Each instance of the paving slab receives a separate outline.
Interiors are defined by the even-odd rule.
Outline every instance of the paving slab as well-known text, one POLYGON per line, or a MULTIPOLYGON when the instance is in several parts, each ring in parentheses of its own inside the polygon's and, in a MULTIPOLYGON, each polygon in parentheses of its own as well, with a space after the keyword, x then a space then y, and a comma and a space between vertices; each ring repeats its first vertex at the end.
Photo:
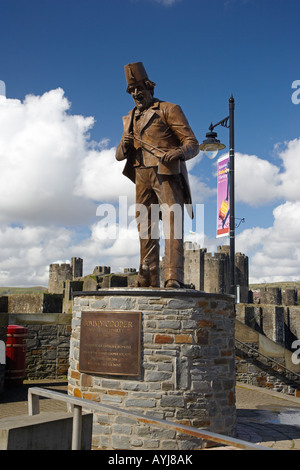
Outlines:
POLYGON ((237 430, 238 438, 276 450, 300 450, 300 399, 294 396, 272 391, 246 384, 237 383, 236 392, 237 424, 237 430))

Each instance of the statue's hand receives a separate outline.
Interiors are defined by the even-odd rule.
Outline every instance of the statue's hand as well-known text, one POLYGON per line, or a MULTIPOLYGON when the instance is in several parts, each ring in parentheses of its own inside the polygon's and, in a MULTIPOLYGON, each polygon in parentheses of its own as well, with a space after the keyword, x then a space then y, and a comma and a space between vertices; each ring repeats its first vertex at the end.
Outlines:
POLYGON ((133 143, 133 137, 132 133, 128 133, 130 134, 125 134, 123 138, 123 148, 126 153, 131 147, 132 149, 133 143))
POLYGON ((166 163, 174 161, 181 159, 183 155, 181 149, 179 148, 177 149, 169 150, 168 153, 167 151, 163 157, 161 157, 161 161, 164 163, 166 163))

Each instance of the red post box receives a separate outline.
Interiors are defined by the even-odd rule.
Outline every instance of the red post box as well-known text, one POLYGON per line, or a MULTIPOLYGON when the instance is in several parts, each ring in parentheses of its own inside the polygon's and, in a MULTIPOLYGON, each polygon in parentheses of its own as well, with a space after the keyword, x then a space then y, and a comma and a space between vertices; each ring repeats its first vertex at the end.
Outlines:
POLYGON ((5 383, 9 385, 22 385, 25 377, 26 361, 26 343, 28 328, 16 325, 9 325, 7 328, 6 355, 6 364, 5 383))

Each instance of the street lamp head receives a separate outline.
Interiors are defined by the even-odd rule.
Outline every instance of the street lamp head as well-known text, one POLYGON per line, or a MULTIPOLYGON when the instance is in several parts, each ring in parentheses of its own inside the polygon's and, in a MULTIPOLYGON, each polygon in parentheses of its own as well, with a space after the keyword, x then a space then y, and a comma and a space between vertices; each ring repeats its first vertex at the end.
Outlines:
POLYGON ((212 123, 210 127, 210 132, 206 133, 206 138, 202 143, 200 146, 200 150, 204 151, 204 152, 207 156, 209 159, 213 159, 217 156, 218 151, 224 149, 226 146, 220 142, 221 141, 217 139, 217 133, 213 132, 213 128, 212 123))

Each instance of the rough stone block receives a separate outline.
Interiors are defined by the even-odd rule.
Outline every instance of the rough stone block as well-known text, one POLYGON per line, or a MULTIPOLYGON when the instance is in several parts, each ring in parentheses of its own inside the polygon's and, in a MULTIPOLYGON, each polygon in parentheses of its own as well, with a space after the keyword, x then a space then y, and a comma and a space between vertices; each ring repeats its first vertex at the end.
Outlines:
POLYGON ((151 382, 159 382, 170 379, 172 376, 172 374, 167 372, 157 371, 146 371, 145 378, 146 381, 151 382))
POLYGON ((171 396, 163 396, 161 400, 161 406, 166 407, 183 407, 184 405, 184 400, 182 396, 176 396, 169 395, 171 396))
POLYGON ((168 343, 172 343, 174 340, 173 336, 161 334, 157 334, 156 336, 155 334, 155 343, 163 344, 168 343))
POLYGON ((134 309, 134 302, 133 300, 129 298, 119 297, 111 297, 110 300, 109 305, 111 309, 115 309, 116 310, 120 309, 125 310, 130 310, 134 309))
POLYGON ((131 407, 154 408, 156 405, 156 401, 153 399, 146 399, 136 398, 133 398, 125 400, 125 406, 127 407, 131 407))
POLYGON ((92 308, 90 309, 100 309, 105 308, 106 304, 106 301, 104 299, 100 299, 96 301, 91 303, 90 307, 92 308))
POLYGON ((112 435, 112 445, 114 449, 129 449, 130 447, 130 438, 127 436, 112 435))

